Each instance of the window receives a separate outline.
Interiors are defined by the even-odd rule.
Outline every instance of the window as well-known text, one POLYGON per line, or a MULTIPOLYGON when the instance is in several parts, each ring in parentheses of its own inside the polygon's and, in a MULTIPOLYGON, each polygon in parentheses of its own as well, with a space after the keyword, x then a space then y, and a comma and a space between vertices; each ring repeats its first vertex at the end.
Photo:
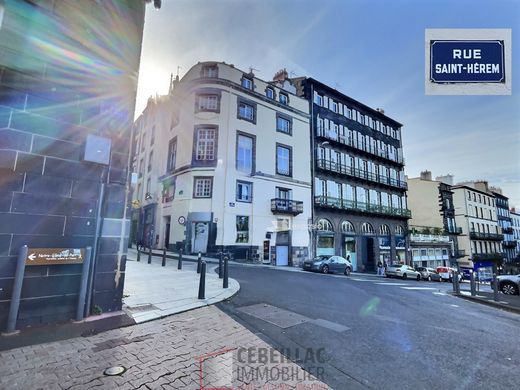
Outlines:
POLYGON ((343 233, 355 233, 355 231, 354 227, 351 222, 347 221, 343 221, 341 224, 341 229, 343 233))
POLYGON ((142 177, 144 174, 144 170, 145 162, 143 157, 140 161, 139 170, 139 177, 142 177))
POLYGON ((317 106, 322 106, 323 104, 323 97, 321 95, 317 94, 315 96, 315 104, 319 105, 317 106))
POLYGON ((150 172, 152 168, 153 156, 153 151, 154 150, 150 151, 149 157, 148 168, 148 172, 150 172))
POLYGON ((292 152, 291 148, 277 144, 276 149, 276 173, 281 175, 290 176, 292 175, 292 155, 291 157, 292 152))
POLYGON ((169 172, 173 171, 175 169, 176 161, 177 138, 176 137, 171 140, 170 139, 168 150, 167 171, 169 172))
POLYGON ((266 97, 270 99, 274 99, 275 97, 275 93, 273 88, 268 87, 267 89, 266 87, 265 94, 266 92, 266 97))
POLYGON ((249 78, 245 76, 242 77, 241 83, 242 87, 247 88, 245 89, 253 90, 253 83, 252 79, 249 78))
POLYGON ((375 231, 373 227, 370 223, 363 223, 361 227, 361 232, 366 235, 369 234, 375 234, 375 231))
POLYGON ((292 190, 290 189, 278 187, 276 187, 276 197, 277 199, 290 200, 292 199, 292 190))
POLYGON ((236 190, 236 201, 242 202, 246 202, 251 203, 252 201, 252 189, 253 185, 251 182, 237 181, 236 190))
POLYGON ((380 226, 379 233, 381 235, 386 236, 390 235, 390 229, 388 225, 384 224, 380 226))
POLYGON ((398 226, 395 227, 395 234, 398 235, 404 235, 404 231, 403 227, 398 225, 398 226))
POLYGON ((196 160, 201 161, 208 161, 215 160, 216 144, 216 138, 217 130, 213 128, 198 128, 196 138, 196 160))
POLYGON ((146 191, 147 195, 150 193, 151 189, 151 180, 150 176, 147 180, 146 187, 146 191))
POLYGON ((209 78, 214 78, 218 77, 218 67, 215 65, 206 65, 208 66, 203 66, 202 71, 202 77, 209 78))
POLYGON ((332 101, 332 111, 336 113, 338 112, 338 103, 334 101, 332 101))
POLYGON ((239 100, 238 105, 238 118, 253 122, 255 122, 256 119, 255 110, 256 107, 253 105, 239 100))
POLYGON ((254 151, 255 141, 254 137, 249 136, 242 134, 237 134, 236 161, 236 170, 249 174, 253 173, 254 169, 254 151))
POLYGON ((196 100, 196 111, 211 111, 218 112, 219 110, 219 95, 215 94, 200 94, 202 95, 197 95, 196 100))
POLYGON ((150 145, 151 147, 154 143, 155 137, 155 125, 154 125, 151 130, 151 134, 150 145))
POLYGON ((282 104, 287 105, 289 100, 288 95, 284 93, 280 93, 279 96, 279 102, 282 104))
POLYGON ((249 239, 249 217, 247 216, 237 216, 236 219, 236 228, 237 232, 236 243, 248 243, 249 239))
POLYGON ((284 133, 291 134, 292 130, 292 123, 291 119, 277 114, 276 121, 276 128, 278 132, 282 132, 284 133))
POLYGON ((211 177, 195 177, 194 180, 194 190, 193 197, 196 198, 211 198, 212 194, 212 184, 213 178, 211 177))
POLYGON ((334 231, 332 224, 329 220, 325 219, 320 219, 317 223, 317 230, 322 231, 334 231))

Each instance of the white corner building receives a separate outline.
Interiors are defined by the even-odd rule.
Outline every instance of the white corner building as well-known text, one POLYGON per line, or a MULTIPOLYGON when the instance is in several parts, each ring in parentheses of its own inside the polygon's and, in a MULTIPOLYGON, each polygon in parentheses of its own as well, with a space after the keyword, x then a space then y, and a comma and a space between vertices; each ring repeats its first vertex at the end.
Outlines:
POLYGON ((274 81, 268 82, 259 79, 251 72, 242 71, 231 65, 219 62, 203 62, 195 65, 180 79, 172 80, 169 95, 150 99, 147 107, 135 123, 134 150, 134 170, 138 175, 133 197, 134 216, 133 239, 159 248, 180 249, 189 254, 217 255, 221 251, 228 252, 237 260, 260 260, 278 265, 299 265, 308 254, 309 240, 308 222, 311 217, 311 189, 309 107, 307 100, 296 96, 296 89, 288 79, 286 71, 278 72, 274 81))

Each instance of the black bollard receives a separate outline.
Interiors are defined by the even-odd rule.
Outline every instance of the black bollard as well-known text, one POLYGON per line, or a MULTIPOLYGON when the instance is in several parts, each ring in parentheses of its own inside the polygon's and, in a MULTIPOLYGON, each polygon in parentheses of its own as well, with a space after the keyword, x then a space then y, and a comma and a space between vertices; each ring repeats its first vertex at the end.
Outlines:
POLYGON ((152 249, 150 246, 149 250, 148 259, 148 264, 151 264, 152 258, 152 249))
POLYGON ((140 262, 140 253, 141 253, 139 249, 137 249, 137 262, 140 262))
POLYGON ((162 267, 164 267, 166 263, 166 248, 163 248, 162 263, 162 267))
POLYGON ((223 253, 221 250, 219 260, 219 278, 222 279, 223 277, 223 253))
POLYGON ((201 263, 201 273, 199 283, 198 299, 205 299, 205 283, 206 267, 206 263, 207 262, 203 261, 201 263))
POLYGON ((197 273, 201 273, 201 266, 202 260, 202 256, 201 252, 198 253, 197 268, 197 273))
POLYGON ((476 295, 475 286, 475 276, 473 272, 471 272, 470 277, 470 284, 471 296, 475 296, 476 295))
POLYGON ((181 270, 182 268, 182 249, 179 249, 178 262, 178 270, 181 270))
POLYGON ((228 255, 224 256, 224 269, 223 284, 223 288, 228 288, 228 255))

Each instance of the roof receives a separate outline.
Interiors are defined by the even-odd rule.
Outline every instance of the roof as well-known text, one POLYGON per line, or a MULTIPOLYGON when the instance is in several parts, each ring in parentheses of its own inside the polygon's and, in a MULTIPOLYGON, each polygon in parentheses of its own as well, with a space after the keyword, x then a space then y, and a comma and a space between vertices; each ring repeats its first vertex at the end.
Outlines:
POLYGON ((304 81, 313 83, 328 91, 333 94, 340 97, 340 98, 360 107, 365 110, 369 111, 372 115, 389 122, 396 126, 400 127, 404 126, 401 123, 374 109, 355 99, 350 97, 331 87, 311 77, 306 77, 304 81))

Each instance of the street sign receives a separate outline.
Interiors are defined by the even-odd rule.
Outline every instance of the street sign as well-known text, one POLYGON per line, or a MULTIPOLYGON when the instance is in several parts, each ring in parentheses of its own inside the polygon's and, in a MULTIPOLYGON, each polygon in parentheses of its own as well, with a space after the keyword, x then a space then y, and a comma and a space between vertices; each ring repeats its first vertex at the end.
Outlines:
POLYGON ((430 78, 433 83, 505 83, 504 55, 504 42, 499 40, 430 40, 430 78))
POLYGON ((35 265, 33 266, 46 265, 69 264, 82 264, 85 256, 84 249, 66 248, 29 248, 25 262, 27 266, 35 265))

